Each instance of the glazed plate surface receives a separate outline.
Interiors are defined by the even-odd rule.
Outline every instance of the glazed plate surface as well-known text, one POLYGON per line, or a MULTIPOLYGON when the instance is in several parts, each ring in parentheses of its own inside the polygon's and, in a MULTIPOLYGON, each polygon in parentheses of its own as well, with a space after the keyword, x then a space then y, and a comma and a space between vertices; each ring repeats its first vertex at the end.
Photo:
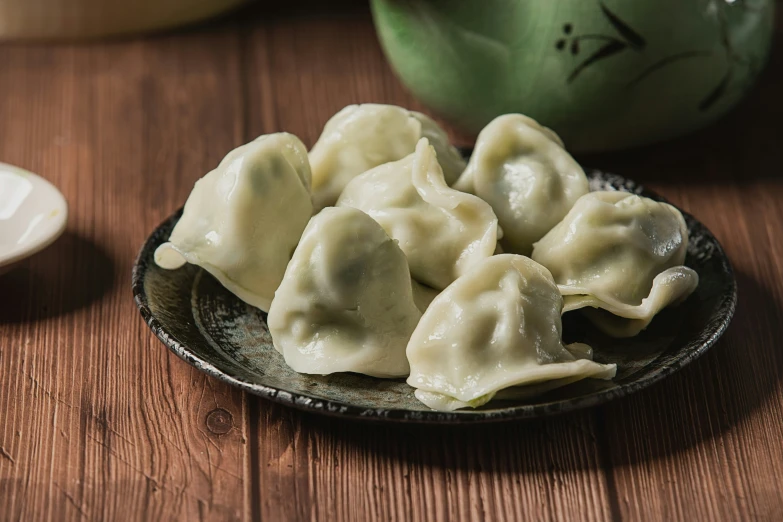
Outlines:
MULTIPOLYGON (((544 416, 601 404, 648 386, 685 366, 712 346, 728 326, 736 306, 736 285, 730 264, 721 246, 710 232, 692 216, 683 212, 689 228, 690 240, 686 265, 696 270, 700 277, 699 287, 681 306, 660 313, 645 332, 632 339, 612 339, 600 333, 576 312, 564 315, 564 337, 567 342, 580 341, 592 345, 596 362, 618 364, 617 376, 613 381, 584 380, 523 402, 492 401, 480 409, 451 412, 432 411, 415 399, 412 388, 402 380, 385 380, 354 374, 319 376, 299 374, 289 368, 274 347, 266 323, 266 314, 244 303, 223 288, 215 279, 200 268, 190 265, 171 271, 158 268, 153 259, 155 248, 167 240, 181 214, 180 210, 159 226, 146 241, 134 265, 132 285, 134 297, 144 319, 158 338, 177 355, 200 370, 254 394, 297 408, 331 415, 386 421, 436 423, 486 422, 544 416)), ((662 200, 635 183, 619 176, 588 170, 591 190, 622 190, 662 200)))

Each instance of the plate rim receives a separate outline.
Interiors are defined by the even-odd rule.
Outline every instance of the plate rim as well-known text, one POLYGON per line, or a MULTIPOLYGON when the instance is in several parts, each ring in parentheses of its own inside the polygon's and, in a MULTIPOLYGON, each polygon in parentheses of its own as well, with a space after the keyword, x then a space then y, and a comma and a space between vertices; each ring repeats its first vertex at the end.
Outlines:
MULTIPOLYGON (((364 407, 329 399, 315 397, 245 380, 225 372, 193 351, 166 330, 150 308, 144 284, 151 254, 158 245, 159 232, 181 216, 184 207, 181 207, 158 225, 145 240, 134 261, 131 282, 134 301, 144 321, 159 340, 172 352, 187 363, 211 376, 252 394, 299 410, 347 419, 419 424, 463 424, 488 423, 546 417, 594 407, 631 394, 648 387, 685 367, 712 347, 727 329, 735 313, 737 302, 737 282, 732 265, 722 245, 710 230, 691 214, 674 205, 685 217, 702 228, 716 247, 715 255, 719 257, 730 283, 728 291, 722 295, 717 308, 721 320, 709 323, 699 333, 709 335, 698 347, 685 354, 673 364, 661 366, 658 370, 637 380, 577 397, 534 404, 522 404, 494 410, 472 410, 452 412, 364 407)), ((671 204, 658 194, 627 178, 595 169, 585 168, 589 180, 596 172, 632 193, 671 204)))

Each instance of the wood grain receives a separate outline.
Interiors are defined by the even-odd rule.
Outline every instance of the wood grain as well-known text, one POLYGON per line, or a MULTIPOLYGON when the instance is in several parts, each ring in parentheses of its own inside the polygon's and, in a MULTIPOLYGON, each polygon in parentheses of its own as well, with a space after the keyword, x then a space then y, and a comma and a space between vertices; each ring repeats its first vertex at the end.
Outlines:
POLYGON ((688 368, 648 390, 601 408, 541 421, 468 428, 395 427, 354 423, 300 413, 241 393, 203 375, 167 352, 142 324, 130 297, 129 274, 136 251, 150 230, 185 199, 195 181, 233 147, 263 133, 287 129, 312 145, 328 117, 348 103, 376 101, 423 109, 398 83, 381 55, 364 2, 344 2, 250 9, 228 19, 173 34, 78 45, 0 45, 0 159, 36 171, 62 188, 72 209, 67 234, 49 250, 0 280, 0 520, 415 520, 783 520, 783 356, 779 341, 783 336, 783 190, 780 115, 783 111, 783 44, 778 43, 762 81, 743 105, 715 126, 680 141, 620 153, 583 157, 581 161, 643 181, 704 221, 722 241, 736 268, 741 300, 733 325, 715 348, 688 368))
POLYGON ((227 150, 240 143, 239 67, 236 59, 237 39, 229 33, 207 33, 96 45, 44 47, 0 46, 0 158, 37 172, 61 187, 71 207, 67 234, 50 250, 0 281, 0 448, 0 520, 120 520, 211 519, 238 520, 246 518, 245 501, 247 464, 246 399, 241 393, 204 376, 160 348, 134 310, 129 284, 131 265, 138 248, 149 231, 186 197, 194 181, 227 150), (233 417, 233 428, 222 435, 211 431, 205 420, 214 411, 233 417))

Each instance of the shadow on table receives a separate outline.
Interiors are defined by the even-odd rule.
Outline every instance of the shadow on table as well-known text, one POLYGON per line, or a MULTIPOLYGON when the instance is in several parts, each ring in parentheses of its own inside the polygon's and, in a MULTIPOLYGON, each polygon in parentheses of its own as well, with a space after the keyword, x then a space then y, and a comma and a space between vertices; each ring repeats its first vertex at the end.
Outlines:
POLYGON ((751 426, 743 426, 761 407, 776 399, 783 373, 783 353, 779 348, 783 330, 783 304, 778 297, 748 274, 737 273, 739 301, 735 318, 721 341, 692 365, 651 388, 628 399, 607 405, 597 411, 597 419, 611 454, 611 464, 635 463, 674 454, 719 436, 731 428, 743 429, 746 442, 756 439, 751 426))
POLYGON ((21 266, 0 277, 0 324, 7 324, 29 322, 67 314, 86 306, 102 297, 112 287, 115 269, 113 262, 105 252, 92 242, 78 235, 67 232, 49 248, 22 262, 21 266))
MULTIPOLYGON (((348 17, 371 22, 370 8, 366 0, 331 0, 327 2, 320 0, 297 0, 292 2, 249 2, 203 20, 198 20, 181 25, 136 33, 110 35, 97 39, 78 40, 69 44, 90 46, 94 45, 121 44, 136 40, 153 40, 192 35, 197 37, 227 31, 254 29, 265 26, 269 26, 292 19, 298 20, 348 17)), ((47 42, 25 42, 25 45, 47 45, 47 42)))
POLYGON ((370 460, 380 457, 403 462, 414 468, 459 469, 477 472, 531 473, 604 468, 637 463, 677 454, 718 436, 731 427, 743 424, 749 416, 773 397, 783 373, 783 353, 777 349, 783 323, 782 307, 773 294, 746 274, 739 274, 740 305, 733 323, 720 343, 690 366, 648 389, 598 408, 539 420, 491 424, 442 426, 376 424, 321 417, 262 402, 261 407, 274 409, 266 415, 292 431, 291 445, 303 440, 321 447, 307 450, 317 452, 324 448, 339 448, 370 460))

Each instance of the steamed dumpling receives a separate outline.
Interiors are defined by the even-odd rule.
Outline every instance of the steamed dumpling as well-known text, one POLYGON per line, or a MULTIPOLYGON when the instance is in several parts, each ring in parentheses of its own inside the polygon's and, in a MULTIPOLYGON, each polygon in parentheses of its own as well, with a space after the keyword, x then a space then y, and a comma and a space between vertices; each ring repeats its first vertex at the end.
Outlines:
POLYGON ((355 372, 378 377, 400 377, 410 373, 405 351, 407 342, 421 315, 414 302, 409 269, 403 252, 375 221, 363 212, 350 208, 327 208, 312 218, 306 229, 286 271, 284 279, 276 293, 268 316, 268 324, 275 348, 282 353, 287 364, 297 372, 311 374, 328 374, 336 372, 355 372))
POLYGON ((479 196, 491 205, 504 232, 504 237, 501 243, 507 252, 529 255, 533 245, 564 217, 578 198, 588 192, 588 182, 583 170, 564 148, 557 134, 528 117, 520 114, 507 114, 494 119, 479 134, 474 151, 464 172, 454 188, 479 196))
POLYGON ((535 245, 531 258, 549 268, 565 299, 565 311, 588 307, 601 309, 609 313, 586 310, 588 317, 605 332, 616 337, 634 336, 645 328, 659 311, 686 298, 698 285, 698 275, 691 269, 683 266, 688 243, 687 227, 681 213, 671 205, 624 192, 594 192, 580 198, 565 218, 535 245))
POLYGON ((591 362, 591 348, 580 344, 563 346, 561 334, 561 320, 562 298, 549 272, 542 266, 526 257, 512 254, 502 254, 486 259, 458 279, 433 300, 414 331, 406 350, 412 371, 407 382, 416 389, 415 396, 432 409, 447 410, 481 406, 505 388, 507 396, 524 397, 586 378, 610 379, 615 376, 616 366, 591 362))
POLYGON ((230 152, 215 169, 197 181, 185 205, 183 213, 169 239, 156 250, 155 261, 161 268, 175 269, 187 262, 197 265, 208 271, 225 287, 244 301, 266 312, 282 278, 291 255, 313 211, 310 194, 311 172, 306 148, 296 136, 286 133, 264 135, 230 152))
POLYGON ((328 121, 320 137, 309 154, 313 172, 313 198, 316 209, 334 205, 346 185, 356 176, 376 166, 401 159, 411 154, 420 138, 427 137, 436 150, 448 184, 454 183, 466 166, 461 154, 449 143, 447 134, 430 118, 423 114, 392 105, 364 104, 347 106, 328 121))
POLYGON ((649 295, 641 300, 641 304, 634 306, 608 299, 602 300, 592 295, 569 295, 564 297, 564 312, 580 309, 600 329, 609 335, 617 338, 630 337, 637 335, 649 325, 655 315, 668 306, 678 304, 688 297, 698 285, 698 274, 686 266, 678 266, 663 271, 653 279, 652 288, 649 295))
POLYGON ((360 175, 348 184, 338 202, 339 207, 352 207, 362 210, 378 221, 387 233, 398 242, 408 260, 413 278, 435 289, 443 289, 477 263, 495 253, 498 236, 497 218, 489 205, 478 197, 449 188, 446 182, 435 151, 426 138, 421 138, 414 152, 401 160, 376 167, 360 175))

